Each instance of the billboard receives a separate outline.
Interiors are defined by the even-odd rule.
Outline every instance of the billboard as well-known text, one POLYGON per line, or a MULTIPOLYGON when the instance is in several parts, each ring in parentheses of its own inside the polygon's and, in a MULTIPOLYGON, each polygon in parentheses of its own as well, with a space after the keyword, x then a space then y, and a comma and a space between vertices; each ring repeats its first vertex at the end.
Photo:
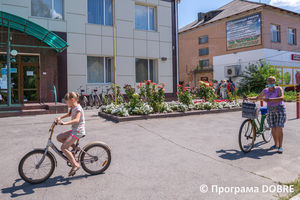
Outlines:
POLYGON ((231 21, 226 23, 227 45, 227 50, 230 50, 252 46, 259 45, 262 43, 261 26, 261 15, 262 14, 259 13, 239 19, 231 21))

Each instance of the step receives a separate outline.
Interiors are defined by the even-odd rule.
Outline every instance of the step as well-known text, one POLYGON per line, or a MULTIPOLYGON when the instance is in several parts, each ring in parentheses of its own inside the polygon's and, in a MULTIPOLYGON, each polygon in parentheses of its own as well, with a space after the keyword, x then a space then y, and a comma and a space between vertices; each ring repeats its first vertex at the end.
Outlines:
POLYGON ((1 105, 0 107, 0 111, 12 111, 25 110, 42 109, 48 109, 49 106, 42 104, 25 104, 23 105, 13 105, 9 107, 7 106, 1 105))
POLYGON ((22 116, 39 115, 46 114, 50 114, 50 111, 46 109, 33 109, 31 110, 20 110, 4 111, 0 111, 0 119, 1 117, 5 117, 22 116))

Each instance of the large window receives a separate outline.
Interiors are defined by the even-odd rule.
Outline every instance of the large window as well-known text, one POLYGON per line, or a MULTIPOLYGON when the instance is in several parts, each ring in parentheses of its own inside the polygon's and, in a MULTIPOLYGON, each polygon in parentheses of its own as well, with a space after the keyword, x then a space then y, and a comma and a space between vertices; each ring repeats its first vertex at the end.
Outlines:
POLYGON ((88 0, 88 23, 112 26, 112 0, 88 0))
POLYGON ((294 45, 296 45, 296 30, 291 28, 288 28, 288 43, 294 45))
POLYGON ((199 49, 199 55, 202 56, 200 55, 205 55, 209 54, 209 48, 202 48, 204 49, 199 49))
POLYGON ((200 59, 199 64, 201 68, 204 67, 210 66, 209 65, 209 59, 205 60, 201 60, 200 59))
POLYGON ((42 17, 46 18, 50 18, 54 19, 63 20, 63 0, 31 0, 31 16, 42 17))
POLYGON ((157 71, 156 62, 155 60, 147 59, 136 59, 136 82, 143 82, 146 80, 150 80, 153 82, 157 82, 157 71))
POLYGON ((140 5, 135 5, 135 27, 136 29, 147 30, 155 31, 155 10, 153 7, 149 7, 140 5))
POLYGON ((208 35, 200 37, 199 38, 199 44, 209 43, 208 42, 208 35))
POLYGON ((271 41, 274 42, 280 42, 280 27, 277 25, 271 25, 271 41))
POLYGON ((87 59, 87 83, 112 83, 113 81, 113 75, 112 58, 106 57, 94 57, 88 56, 87 59))

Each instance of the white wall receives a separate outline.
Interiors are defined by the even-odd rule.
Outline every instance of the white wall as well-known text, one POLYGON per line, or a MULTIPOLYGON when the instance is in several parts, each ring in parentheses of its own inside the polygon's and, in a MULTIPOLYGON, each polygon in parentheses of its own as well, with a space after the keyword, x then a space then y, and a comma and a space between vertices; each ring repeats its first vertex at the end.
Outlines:
MULTIPOLYGON (((172 65, 172 30, 171 3, 158 0, 116 0, 116 39, 117 84, 123 88, 123 84, 135 85, 135 58, 156 59, 158 66, 158 83, 163 82, 166 86, 166 92, 169 93, 173 92, 172 65), (156 8, 156 31, 147 31, 135 29, 135 5, 136 3, 156 8), (167 57, 167 61, 162 61, 160 57, 167 57)), ((68 91, 75 90, 82 84, 85 89, 94 85, 87 85, 86 72, 87 66, 87 56, 92 56, 113 57, 113 30, 112 26, 106 26, 87 23, 87 0, 64 0, 64 20, 57 20, 35 17, 31 16, 31 0, 0 0, 0 9, 30 20, 52 31, 67 32, 67 41, 70 46, 68 48, 68 91)))
MULTIPOLYGON (((238 64, 238 60, 240 59, 241 69, 241 71, 246 69, 244 68, 249 65, 249 63, 257 64, 256 63, 260 60, 258 59, 263 59, 271 65, 281 66, 300 67, 300 61, 294 61, 291 59, 291 55, 294 54, 298 54, 300 53, 293 52, 281 51, 270 49, 263 48, 263 49, 252 50, 250 51, 241 52, 234 54, 230 54, 219 56, 217 56, 213 57, 214 75, 214 79, 218 80, 219 81, 225 79, 230 79, 227 77, 225 77, 225 72, 224 68, 225 66, 236 65, 238 64)), ((236 83, 241 79, 238 77, 232 77, 232 81, 236 83)))

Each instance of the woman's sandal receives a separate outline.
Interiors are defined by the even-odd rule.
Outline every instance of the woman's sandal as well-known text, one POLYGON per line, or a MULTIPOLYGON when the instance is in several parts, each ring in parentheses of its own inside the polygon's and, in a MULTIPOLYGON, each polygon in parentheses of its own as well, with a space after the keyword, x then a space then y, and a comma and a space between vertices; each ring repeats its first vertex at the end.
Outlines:
POLYGON ((73 167, 72 168, 68 175, 70 178, 70 176, 74 176, 76 174, 76 170, 77 172, 81 167, 80 166, 78 167, 76 168, 78 169, 74 169, 77 167, 73 167))

